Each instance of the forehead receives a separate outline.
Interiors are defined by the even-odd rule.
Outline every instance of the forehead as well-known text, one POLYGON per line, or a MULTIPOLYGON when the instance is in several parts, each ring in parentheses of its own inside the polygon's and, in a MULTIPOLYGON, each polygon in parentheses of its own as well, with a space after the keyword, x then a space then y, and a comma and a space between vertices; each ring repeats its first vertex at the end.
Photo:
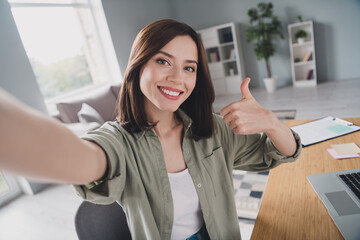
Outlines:
POLYGON ((187 60, 193 60, 198 61, 198 51, 197 46, 193 39, 190 36, 187 35, 183 36, 177 36, 168 43, 162 48, 161 47, 160 51, 163 51, 172 55, 176 58, 187 60))

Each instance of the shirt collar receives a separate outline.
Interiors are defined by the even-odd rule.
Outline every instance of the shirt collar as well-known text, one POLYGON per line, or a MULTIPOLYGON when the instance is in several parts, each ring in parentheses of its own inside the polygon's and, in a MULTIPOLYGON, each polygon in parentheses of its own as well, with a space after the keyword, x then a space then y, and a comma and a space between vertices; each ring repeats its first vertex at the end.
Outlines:
MULTIPOLYGON (((179 116, 183 123, 184 127, 185 134, 189 130, 192 124, 192 119, 184 112, 179 108, 175 113, 179 116)), ((144 135, 151 136, 157 136, 153 128, 149 130, 146 130, 136 133, 135 134, 137 138, 137 140, 140 140, 144 135)))

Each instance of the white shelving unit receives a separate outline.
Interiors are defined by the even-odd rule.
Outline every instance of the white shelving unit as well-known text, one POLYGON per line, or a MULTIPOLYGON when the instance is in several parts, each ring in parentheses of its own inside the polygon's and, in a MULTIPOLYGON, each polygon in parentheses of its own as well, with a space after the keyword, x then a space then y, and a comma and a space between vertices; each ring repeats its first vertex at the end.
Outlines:
POLYGON ((307 22, 302 22, 288 25, 289 38, 289 42, 291 57, 292 78, 293 84, 296 87, 316 86, 317 82, 315 50, 315 43, 313 27, 313 21, 305 21, 307 22), (303 43, 298 43, 295 35, 299 30, 303 30, 307 33, 307 37, 303 43), (306 58, 306 55, 308 55, 311 54, 310 58, 306 58))
POLYGON ((241 93, 240 89, 240 85, 244 77, 244 68, 238 24, 234 23, 225 24, 203 29, 197 31, 201 38, 206 52, 210 73, 214 86, 216 95, 220 95, 241 93))

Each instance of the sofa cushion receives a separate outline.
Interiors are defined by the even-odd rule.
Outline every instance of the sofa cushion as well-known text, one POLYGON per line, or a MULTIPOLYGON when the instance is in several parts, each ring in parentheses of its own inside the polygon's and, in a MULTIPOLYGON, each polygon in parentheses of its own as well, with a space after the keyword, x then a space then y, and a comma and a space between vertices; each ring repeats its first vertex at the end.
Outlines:
POLYGON ((110 87, 115 97, 118 98, 121 87, 121 83, 116 83, 118 84, 111 85, 111 87, 110 87))
POLYGON ((95 122, 92 122, 88 123, 74 123, 64 124, 67 128, 71 130, 74 134, 78 136, 82 136, 83 135, 89 131, 95 130, 101 126, 99 123, 95 122))
POLYGON ((102 124, 105 122, 104 120, 98 112, 93 108, 87 104, 85 103, 83 103, 80 111, 77 113, 80 123, 85 123, 96 122, 100 124, 102 124))
POLYGON ((62 121, 65 123, 75 123, 80 121, 77 114, 81 109, 83 102, 89 105, 97 111, 105 121, 110 121, 115 119, 116 115, 116 99, 114 95, 109 86, 106 86, 86 94, 86 95, 79 96, 73 99, 58 103, 56 105, 61 117, 62 121))

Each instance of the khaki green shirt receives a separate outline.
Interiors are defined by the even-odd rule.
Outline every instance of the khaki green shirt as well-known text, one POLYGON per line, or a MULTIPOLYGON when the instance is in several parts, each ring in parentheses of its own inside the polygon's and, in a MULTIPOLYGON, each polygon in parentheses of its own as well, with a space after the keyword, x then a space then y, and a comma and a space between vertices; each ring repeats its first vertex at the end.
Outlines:
MULTIPOLYGON (((170 239, 173 222, 173 206, 171 190, 160 141, 154 130, 137 133, 129 133, 116 122, 107 122, 99 129, 88 133, 82 138, 96 143, 103 148, 106 153, 108 162, 108 174, 103 182, 82 186, 75 186, 76 191, 83 199, 100 204, 110 204, 116 201, 123 207, 133 239, 170 239)), ((265 134, 237 135, 222 120, 221 116, 214 114, 215 134, 210 138, 197 141, 192 139, 191 119, 179 109, 179 114, 184 124, 184 136, 182 144, 183 156, 196 189, 206 226, 211 239, 241 239, 234 197, 232 170, 237 169, 249 171, 262 171, 270 169, 282 163, 295 161, 299 156, 301 149, 300 137, 293 132, 295 138, 297 142, 297 150, 293 157, 287 157, 278 152, 265 134)))

